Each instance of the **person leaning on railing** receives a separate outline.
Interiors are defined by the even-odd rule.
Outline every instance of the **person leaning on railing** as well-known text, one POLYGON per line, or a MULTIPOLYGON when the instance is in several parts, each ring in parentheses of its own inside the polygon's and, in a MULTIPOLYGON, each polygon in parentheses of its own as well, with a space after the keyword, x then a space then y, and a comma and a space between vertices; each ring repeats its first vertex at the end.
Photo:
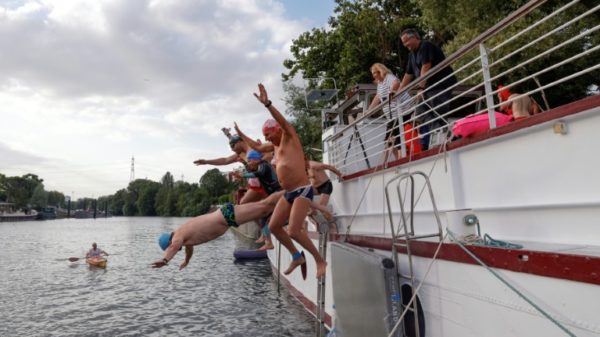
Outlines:
MULTIPOLYGON (((400 82, 396 76, 391 71, 391 70, 381 63, 374 63, 370 68, 374 81, 377 86, 377 93, 369 105, 368 110, 372 109, 384 102, 388 102, 383 107, 383 111, 385 116, 388 121, 386 126, 385 145, 386 150, 385 151, 384 162, 387 162, 390 149, 392 149, 399 143, 399 123, 396 106, 396 101, 395 99, 388 101, 393 93, 399 89, 400 82)), ((394 153, 396 158, 400 158, 395 149, 394 153)))
MULTIPOLYGON (((429 146, 430 135, 430 131, 442 126, 441 118, 428 124, 427 122, 438 116, 442 116, 448 112, 450 107, 446 102, 452 98, 451 89, 445 90, 458 83, 451 67, 447 66, 442 69, 425 81, 418 84, 419 94, 427 103, 418 105, 416 112, 420 123, 419 132, 422 136, 421 141, 422 150, 427 150, 429 146), (432 96, 438 96, 428 101, 432 96), (436 113, 426 112, 432 110, 436 113)), ((445 59, 445 55, 439 47, 428 41, 422 41, 418 32, 413 29, 405 29, 400 36, 402 43, 410 52, 405 74, 397 91, 398 93, 409 84, 413 79, 421 77, 425 75, 434 67, 440 63, 445 59)))

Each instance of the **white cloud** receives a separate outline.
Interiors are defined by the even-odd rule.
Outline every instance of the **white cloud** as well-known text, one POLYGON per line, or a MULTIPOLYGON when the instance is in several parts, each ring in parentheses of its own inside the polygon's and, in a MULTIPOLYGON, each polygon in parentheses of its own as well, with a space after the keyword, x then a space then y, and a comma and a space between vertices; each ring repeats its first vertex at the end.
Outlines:
POLYGON ((237 123, 252 136, 259 136, 261 122, 269 116, 252 95, 258 82, 264 82, 275 103, 282 95, 280 77, 283 60, 288 57, 291 40, 309 28, 284 17, 284 6, 277 1, 224 0, 220 1, 112 0, 31 0, 0 3, 0 94, 0 155, 14 160, 0 162, 0 172, 17 174, 35 161, 46 163, 36 168, 46 184, 66 192, 80 190, 77 194, 108 194, 126 186, 129 175, 129 160, 133 154, 140 160, 140 167, 158 178, 167 170, 185 175, 187 180, 196 181, 207 168, 197 168, 190 163, 199 157, 227 155, 229 150, 219 128, 237 123))

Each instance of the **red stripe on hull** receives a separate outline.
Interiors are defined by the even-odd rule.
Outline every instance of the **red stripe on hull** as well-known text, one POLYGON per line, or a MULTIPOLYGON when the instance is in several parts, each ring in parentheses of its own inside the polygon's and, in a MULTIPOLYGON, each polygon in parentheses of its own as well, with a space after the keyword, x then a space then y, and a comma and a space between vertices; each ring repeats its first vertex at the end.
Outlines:
MULTIPOLYGON (((508 270, 512 271, 573 281, 600 285, 600 257, 595 256, 570 254, 519 249, 510 249, 470 245, 466 248, 490 267, 508 270)), ((392 246, 392 240, 388 238, 373 237, 367 236, 333 234, 331 240, 348 243, 367 248, 390 251, 392 246)), ((444 243, 438 255, 438 259, 455 262, 479 265, 455 243, 444 243)), ((439 243, 422 241, 413 241, 410 245, 412 254, 419 257, 432 258, 439 243)), ((318 239, 318 233, 312 232, 308 235, 313 239, 318 239)), ((398 252, 405 254, 406 248, 398 246, 398 252)))
MULTIPOLYGON (((282 283, 299 302, 310 312, 316 317, 317 312, 316 309, 316 304, 306 297, 305 297, 303 293, 292 285, 285 277, 281 277, 280 280, 282 283)), ((327 326, 332 327, 332 320, 329 314, 325 313, 325 322, 327 326)), ((272 269, 275 274, 279 273, 278 272, 277 268, 272 264, 271 265, 272 269)))

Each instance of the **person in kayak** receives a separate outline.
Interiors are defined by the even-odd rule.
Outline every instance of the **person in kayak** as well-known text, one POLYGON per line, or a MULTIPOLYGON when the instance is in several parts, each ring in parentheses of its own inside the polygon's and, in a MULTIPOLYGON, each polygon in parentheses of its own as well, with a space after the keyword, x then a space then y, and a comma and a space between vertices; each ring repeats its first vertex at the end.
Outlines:
POLYGON ((86 254, 86 258, 95 257, 99 257, 103 255, 105 256, 109 256, 109 254, 103 250, 98 248, 96 242, 92 243, 92 247, 86 254))

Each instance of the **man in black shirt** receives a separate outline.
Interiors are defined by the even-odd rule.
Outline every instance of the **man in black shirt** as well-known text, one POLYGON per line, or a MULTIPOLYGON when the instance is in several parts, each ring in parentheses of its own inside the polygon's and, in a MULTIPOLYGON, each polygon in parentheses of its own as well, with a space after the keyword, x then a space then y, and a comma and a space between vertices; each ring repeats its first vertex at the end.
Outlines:
MULTIPOLYGON (((437 128, 442 125, 442 120, 440 119, 430 123, 426 123, 438 116, 430 112, 425 114, 423 112, 433 109, 439 115, 443 115, 449 111, 450 105, 446 102, 452 98, 452 89, 447 89, 457 83, 456 78, 451 67, 447 66, 442 69, 425 81, 418 84, 419 92, 426 103, 419 106, 416 112, 420 117, 420 122, 428 124, 419 126, 419 131, 422 136, 421 141, 423 151, 428 149, 430 136, 429 131, 437 128), (428 101, 427 100, 434 96, 438 96, 428 101)), ((427 41, 422 41, 418 33, 412 29, 406 29, 401 34, 401 40, 404 46, 410 50, 409 58, 405 73, 398 91, 399 92, 405 87, 414 79, 425 75, 432 68, 442 62, 445 58, 443 51, 437 46, 427 41)))

